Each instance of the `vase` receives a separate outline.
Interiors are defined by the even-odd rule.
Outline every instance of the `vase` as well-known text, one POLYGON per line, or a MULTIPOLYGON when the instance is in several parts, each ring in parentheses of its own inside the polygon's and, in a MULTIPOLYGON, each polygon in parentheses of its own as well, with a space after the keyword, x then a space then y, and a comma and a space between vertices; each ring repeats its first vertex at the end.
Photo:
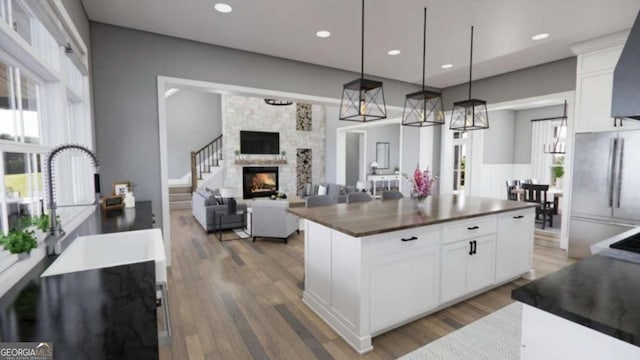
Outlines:
POLYGON ((126 192, 124 200, 125 208, 134 208, 135 206, 135 198, 132 192, 126 192))
POLYGON ((18 254, 18 260, 20 261, 25 260, 30 258, 30 252, 23 252, 18 254))
POLYGON ((428 200, 428 196, 419 196, 415 197, 417 206, 420 207, 427 207, 428 200))

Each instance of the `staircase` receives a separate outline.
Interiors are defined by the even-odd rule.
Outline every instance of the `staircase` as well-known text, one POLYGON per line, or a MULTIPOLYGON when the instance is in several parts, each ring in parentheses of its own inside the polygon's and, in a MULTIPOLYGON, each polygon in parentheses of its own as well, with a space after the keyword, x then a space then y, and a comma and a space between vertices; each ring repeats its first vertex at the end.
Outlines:
MULTIPOLYGON (((170 209, 174 210, 181 209, 191 209, 191 204, 192 192, 196 190, 199 186, 205 186, 213 188, 220 187, 223 180, 222 139, 221 135, 197 151, 192 151, 190 158, 191 163, 190 184, 185 184, 182 181, 178 184, 171 184, 169 187, 170 209)), ((186 180, 187 176, 182 179, 186 180)))
POLYGON ((174 186, 170 186, 169 190, 170 210, 186 209, 191 209, 191 200, 192 194, 191 185, 178 185, 174 186))
POLYGON ((191 190, 195 191, 202 182, 204 180, 212 175, 214 168, 218 168, 221 166, 222 158, 222 134, 196 152, 191 152, 191 190))

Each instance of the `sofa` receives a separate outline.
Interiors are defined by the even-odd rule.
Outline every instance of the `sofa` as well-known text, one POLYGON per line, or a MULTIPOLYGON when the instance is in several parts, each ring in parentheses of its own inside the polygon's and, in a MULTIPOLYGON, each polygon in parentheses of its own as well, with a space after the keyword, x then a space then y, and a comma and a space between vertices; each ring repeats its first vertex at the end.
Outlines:
POLYGON ((287 243, 288 237, 295 232, 299 232, 299 221, 298 217, 288 212, 289 202, 285 200, 266 200, 256 200, 252 203, 251 210, 251 231, 254 241, 258 238, 275 238, 284 239, 284 242, 287 243))
POLYGON ((317 184, 307 184, 302 190, 298 192, 298 196, 304 199, 308 196, 314 196, 319 195, 318 190, 320 186, 327 186, 327 193, 325 194, 336 199, 337 203, 346 203, 346 197, 348 193, 356 192, 355 187, 336 184, 330 183, 321 183, 317 184))
POLYGON ((243 212, 240 214, 230 214, 220 217, 220 214, 227 214, 228 210, 228 203, 221 204, 219 203, 225 199, 221 199, 219 190, 212 190, 204 188, 199 188, 194 191, 192 197, 192 211, 195 218, 206 232, 243 228, 245 224, 245 219, 247 207, 246 204, 237 204, 237 212, 243 212))

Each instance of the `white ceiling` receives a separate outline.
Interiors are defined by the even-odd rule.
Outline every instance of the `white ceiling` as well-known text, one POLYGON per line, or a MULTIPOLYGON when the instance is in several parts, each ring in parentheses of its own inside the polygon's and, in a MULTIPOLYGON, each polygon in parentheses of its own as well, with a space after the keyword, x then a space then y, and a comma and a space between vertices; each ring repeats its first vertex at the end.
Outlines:
MULTIPOLYGON (((469 26, 476 25, 476 51, 474 57, 474 78, 482 78, 572 56, 568 46, 578 42, 629 28, 640 8, 639 0, 366 0, 365 73, 406 81, 419 82, 421 77, 422 7, 429 5, 428 44, 427 54, 429 86, 444 87, 465 82, 468 76, 469 26), (551 33, 550 37, 541 41, 532 41, 531 36, 542 32, 551 33), (386 55, 389 49, 398 49, 403 52, 397 56, 386 55), (439 68, 444 63, 454 63, 454 68, 446 70, 439 68)), ((218 0, 232 5, 233 13, 220 14, 212 8, 217 0, 82 0, 91 20, 182 38, 235 48, 337 68, 360 71, 360 0, 218 0), (322 40, 314 35, 319 30, 329 30, 332 36, 322 40)))

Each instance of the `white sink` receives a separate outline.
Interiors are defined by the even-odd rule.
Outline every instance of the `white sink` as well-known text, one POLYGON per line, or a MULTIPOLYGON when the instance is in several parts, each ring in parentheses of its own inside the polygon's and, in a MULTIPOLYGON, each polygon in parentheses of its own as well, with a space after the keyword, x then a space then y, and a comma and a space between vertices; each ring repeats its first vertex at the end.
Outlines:
POLYGON ((151 260, 155 261, 156 283, 162 283, 167 281, 166 258, 161 229, 148 229, 150 230, 131 231, 78 237, 40 276, 45 277, 67 273, 123 265, 151 260))

